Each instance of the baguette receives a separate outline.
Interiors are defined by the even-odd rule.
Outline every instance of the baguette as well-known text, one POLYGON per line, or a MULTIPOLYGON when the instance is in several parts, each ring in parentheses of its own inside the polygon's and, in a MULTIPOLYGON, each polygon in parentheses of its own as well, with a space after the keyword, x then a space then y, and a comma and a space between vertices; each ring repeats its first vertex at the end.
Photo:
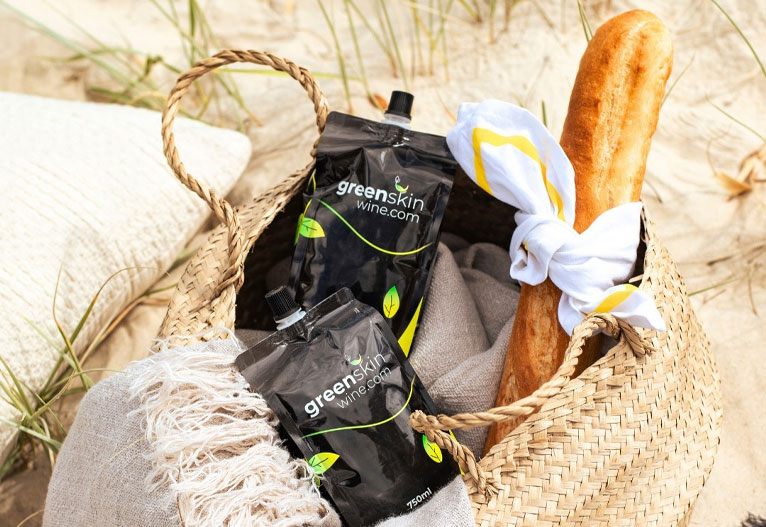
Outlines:
MULTIPOLYGON (((603 212, 619 205, 640 200, 646 161, 672 65, 672 41, 668 28, 654 15, 646 11, 633 10, 613 18, 597 29, 582 58, 572 93, 560 143, 574 167, 576 196, 574 229, 581 233, 603 212)), ((558 322, 557 312, 561 293, 549 279, 537 286, 523 285, 519 304, 510 340, 496 406, 505 406, 518 399, 529 395, 553 376, 563 360, 569 338, 558 322)), ((499 424, 490 428, 485 451, 500 442, 523 418, 499 424)), ((597 359, 600 345, 592 338, 579 363, 589 365, 597 359)))

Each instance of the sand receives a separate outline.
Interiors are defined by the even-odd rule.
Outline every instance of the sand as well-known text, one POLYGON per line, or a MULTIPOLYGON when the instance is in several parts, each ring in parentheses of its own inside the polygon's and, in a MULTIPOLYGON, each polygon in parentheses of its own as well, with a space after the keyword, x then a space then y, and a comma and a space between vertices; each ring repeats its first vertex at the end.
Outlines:
MULTIPOLYGON (((766 388, 766 322, 766 195, 764 183, 746 195, 731 199, 714 175, 714 169, 735 175, 739 162, 762 142, 713 107, 713 102, 766 135, 766 80, 743 41, 711 3, 701 0, 585 2, 593 26, 626 9, 640 7, 656 12, 673 31, 675 47, 674 81, 685 71, 664 105, 649 160, 644 200, 663 240, 679 264, 721 369, 724 391, 724 426, 716 465, 693 511, 692 525, 736 526, 751 512, 766 516, 766 458, 758 448, 766 434, 766 412, 762 410, 766 388)), ((510 100, 540 114, 542 100, 553 135, 560 133, 579 57, 586 45, 575 2, 555 0, 523 1, 515 8, 509 29, 490 45, 488 28, 457 20, 449 22, 449 80, 440 69, 434 76, 418 75, 410 87, 416 94, 415 127, 427 131, 446 134, 459 102, 492 98, 510 100)), ((240 83, 246 100, 265 126, 250 129, 255 151, 250 167, 229 198, 233 203, 243 203, 304 162, 314 136, 309 101, 296 84, 281 78, 247 75, 240 83)), ((271 50, 318 72, 337 72, 332 44, 315 2, 277 2, 235 0, 207 9, 212 23, 226 46, 271 50)), ((75 99, 86 98, 85 87, 101 77, 86 65, 54 62, 44 58, 68 55, 66 50, 15 22, 0 6, 0 32, 4 44, 0 52, 0 89, 75 99)), ((149 3, 135 1, 72 0, 62 9, 104 40, 114 44, 128 43, 174 60, 180 56, 178 39, 149 3)), ((118 369, 145 352, 163 316, 163 308, 144 306, 134 311, 98 352, 98 362, 118 369)), ((33 470, 25 471, 0 484, 0 527, 13 526, 42 507, 48 468, 45 459, 38 459, 33 470)), ((766 58, 766 1, 727 0, 722 2, 762 57, 766 58)), ((372 90, 382 94, 401 86, 372 38, 362 35, 361 46, 372 90)), ((28 1, 23 8, 74 38, 77 33, 42 1, 28 1)), ((347 110, 339 81, 320 79, 332 108, 347 110)), ((378 118, 358 83, 352 83, 354 112, 363 116, 378 118)), ((346 33, 340 32, 350 61, 354 54, 346 33)), ((39 525, 39 515, 24 525, 39 525)))

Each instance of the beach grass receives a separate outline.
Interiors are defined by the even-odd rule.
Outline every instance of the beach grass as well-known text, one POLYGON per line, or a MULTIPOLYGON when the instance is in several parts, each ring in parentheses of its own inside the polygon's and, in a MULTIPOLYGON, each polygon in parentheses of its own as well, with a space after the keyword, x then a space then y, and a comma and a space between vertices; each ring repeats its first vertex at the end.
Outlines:
MULTIPOLYGON (((351 100, 359 86, 372 105, 383 109, 368 80, 369 58, 362 55, 361 35, 372 38, 388 64, 392 77, 400 79, 406 91, 417 77, 438 75, 449 81, 448 45, 454 25, 486 26, 488 44, 496 43, 500 32, 508 30, 513 10, 522 0, 371 0, 371 5, 360 5, 360 0, 317 0, 332 42, 338 66, 338 73, 313 73, 318 77, 341 80, 348 111, 353 112, 351 100), (501 31, 497 22, 502 17, 501 31)), ((11 0, 0 0, 0 5, 29 27, 69 50, 72 54, 55 60, 69 63, 86 62, 103 74, 104 80, 87 85, 87 92, 94 100, 162 110, 173 79, 199 60, 215 53, 223 47, 200 1, 149 0, 149 4, 167 24, 168 30, 177 36, 182 52, 182 60, 170 61, 162 54, 125 45, 117 46, 105 42, 53 3, 47 2, 79 38, 67 36, 25 11, 22 3, 11 0)), ((195 83, 181 111, 182 115, 220 126, 233 126, 243 132, 253 125, 259 126, 263 123, 249 108, 241 93, 236 76, 243 73, 273 76, 272 70, 253 68, 221 68, 195 83)))
MULTIPOLYGON (((714 168, 708 153, 708 158, 713 175, 727 193, 730 200, 751 194, 756 183, 766 183, 766 179, 757 179, 756 172, 766 173, 766 137, 754 128, 725 110, 720 106, 711 101, 709 102, 714 108, 734 123, 751 133, 761 141, 759 148, 745 156, 741 162, 737 176, 733 177, 714 168)), ((723 262, 736 261, 739 268, 728 278, 690 293, 691 296, 723 288, 731 284, 745 281, 750 309, 754 315, 760 316, 754 297, 753 290, 753 283, 763 283, 765 268, 762 261, 766 255, 766 241, 758 241, 752 246, 738 249, 707 262, 710 267, 723 262)), ((766 69, 761 59, 749 39, 739 25, 722 5, 717 0, 710 0, 734 28, 751 53, 766 81, 766 69)))
MULTIPOLYGON (((168 25, 168 29, 178 36, 183 56, 182 60, 174 63, 167 60, 163 55, 127 46, 114 46, 104 42, 51 2, 47 3, 78 36, 78 40, 67 36, 36 18, 23 9, 23 4, 0 0, 0 8, 8 11, 24 24, 70 51, 71 55, 54 60, 70 63, 86 62, 104 75, 106 82, 86 86, 89 96, 98 101, 124 104, 162 111, 174 78, 189 68, 197 61, 220 51, 223 47, 198 0, 187 0, 185 13, 181 13, 172 0, 149 0, 149 4, 168 25)), ((233 70, 217 70, 195 84, 191 92, 190 103, 180 110, 182 115, 217 125, 232 125, 244 132, 249 126, 263 124, 249 108, 241 93, 233 70)), ((248 73, 271 74, 271 70, 247 69, 248 73)))
POLYGON ((352 110, 351 98, 352 94, 351 80, 358 80, 368 99, 376 106, 380 106, 368 79, 370 69, 369 58, 365 58, 361 52, 360 35, 369 36, 386 61, 391 76, 401 80, 403 89, 410 90, 415 79, 424 76, 440 76, 449 81, 449 65, 448 44, 451 37, 452 25, 487 26, 489 45, 496 42, 499 34, 496 21, 502 14, 503 20, 502 31, 507 31, 510 24, 512 10, 522 0, 505 0, 501 3, 496 0, 399 0, 395 1, 375 0, 372 4, 374 9, 366 10, 355 0, 317 0, 332 39, 340 76, 343 84, 347 107, 352 110), (343 16, 334 15, 335 7, 343 10, 343 16), (341 35, 350 35, 347 40, 341 35))
MULTIPOLYGON (((753 46, 749 39, 739 25, 722 5, 716 0, 709 0, 724 16, 733 27, 739 35, 744 43, 748 48, 763 75, 766 82, 766 68, 763 62, 753 46)), ((729 113, 719 106, 711 102, 712 105, 720 112, 735 123, 757 136, 763 143, 766 143, 766 138, 764 138, 764 134, 759 132, 755 129, 729 113)))
MULTIPOLYGON (((75 344, 91 316, 104 289, 118 274, 135 270, 137 268, 125 268, 108 277, 93 297, 76 324, 71 330, 66 330, 58 319, 57 308, 61 272, 55 286, 51 317, 57 335, 50 335, 31 321, 26 321, 56 354, 57 359, 41 389, 34 390, 20 379, 8 362, 0 356, 0 399, 15 409, 20 416, 18 421, 0 417, 0 423, 16 429, 19 435, 8 456, 0 466, 0 480, 26 465, 41 448, 52 466, 68 431, 57 413, 58 405, 66 398, 87 392, 94 385, 91 375, 100 372, 115 372, 104 368, 86 368, 85 364, 99 346, 134 308, 142 304, 166 304, 169 299, 156 296, 175 288, 175 284, 162 288, 148 290, 128 304, 111 320, 97 331, 95 335, 86 345, 75 351, 75 344)), ((176 265, 180 265, 186 258, 183 254, 176 265)))

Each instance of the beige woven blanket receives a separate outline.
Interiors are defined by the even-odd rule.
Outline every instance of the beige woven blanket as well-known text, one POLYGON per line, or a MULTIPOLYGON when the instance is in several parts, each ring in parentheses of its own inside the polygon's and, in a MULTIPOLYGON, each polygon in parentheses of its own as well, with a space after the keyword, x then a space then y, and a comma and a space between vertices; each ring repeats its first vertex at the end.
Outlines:
MULTIPOLYGON (((87 394, 60 454, 49 488, 44 519, 45 527, 116 526, 130 524, 166 527, 221 525, 287 527, 304 525, 339 527, 339 518, 313 485, 313 476, 304 461, 291 459, 279 440, 275 418, 259 395, 250 393, 243 378, 232 366, 234 356, 266 333, 240 330, 238 338, 164 350, 99 383, 87 394)), ((508 276, 509 257, 505 249, 487 244, 470 245, 446 234, 440 248, 411 359, 441 413, 474 412, 493 405, 519 290, 508 276)), ((472 512, 462 479, 458 478, 413 513, 384 521, 380 527, 416 527, 437 519, 441 527, 472 527, 472 512)), ((487 431, 455 431, 460 440, 479 453, 487 431)), ((271 280, 282 280, 276 272, 271 280)))

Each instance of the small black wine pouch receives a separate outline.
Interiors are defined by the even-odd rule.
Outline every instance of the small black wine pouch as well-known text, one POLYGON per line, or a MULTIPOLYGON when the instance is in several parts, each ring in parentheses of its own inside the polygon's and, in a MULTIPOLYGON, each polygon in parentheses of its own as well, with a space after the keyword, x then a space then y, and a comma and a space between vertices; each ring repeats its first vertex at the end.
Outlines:
POLYGON ((342 287, 349 287, 357 299, 376 308, 391 327, 405 354, 409 353, 437 250, 439 231, 458 165, 449 150, 444 137, 410 130, 332 111, 329 115, 317 148, 315 174, 310 178, 304 196, 304 212, 299 218, 291 270, 291 287, 295 292, 296 300, 305 307, 315 305, 342 287))
POLYGON ((460 472, 452 458, 409 426, 409 415, 417 409, 430 415, 435 413, 434 405, 400 348, 389 326, 377 310, 356 300, 348 288, 344 288, 311 309, 296 323, 271 335, 237 357, 236 364, 253 389, 264 396, 286 432, 312 467, 322 490, 326 492, 349 527, 370 526, 385 518, 411 511, 452 480, 460 472))

